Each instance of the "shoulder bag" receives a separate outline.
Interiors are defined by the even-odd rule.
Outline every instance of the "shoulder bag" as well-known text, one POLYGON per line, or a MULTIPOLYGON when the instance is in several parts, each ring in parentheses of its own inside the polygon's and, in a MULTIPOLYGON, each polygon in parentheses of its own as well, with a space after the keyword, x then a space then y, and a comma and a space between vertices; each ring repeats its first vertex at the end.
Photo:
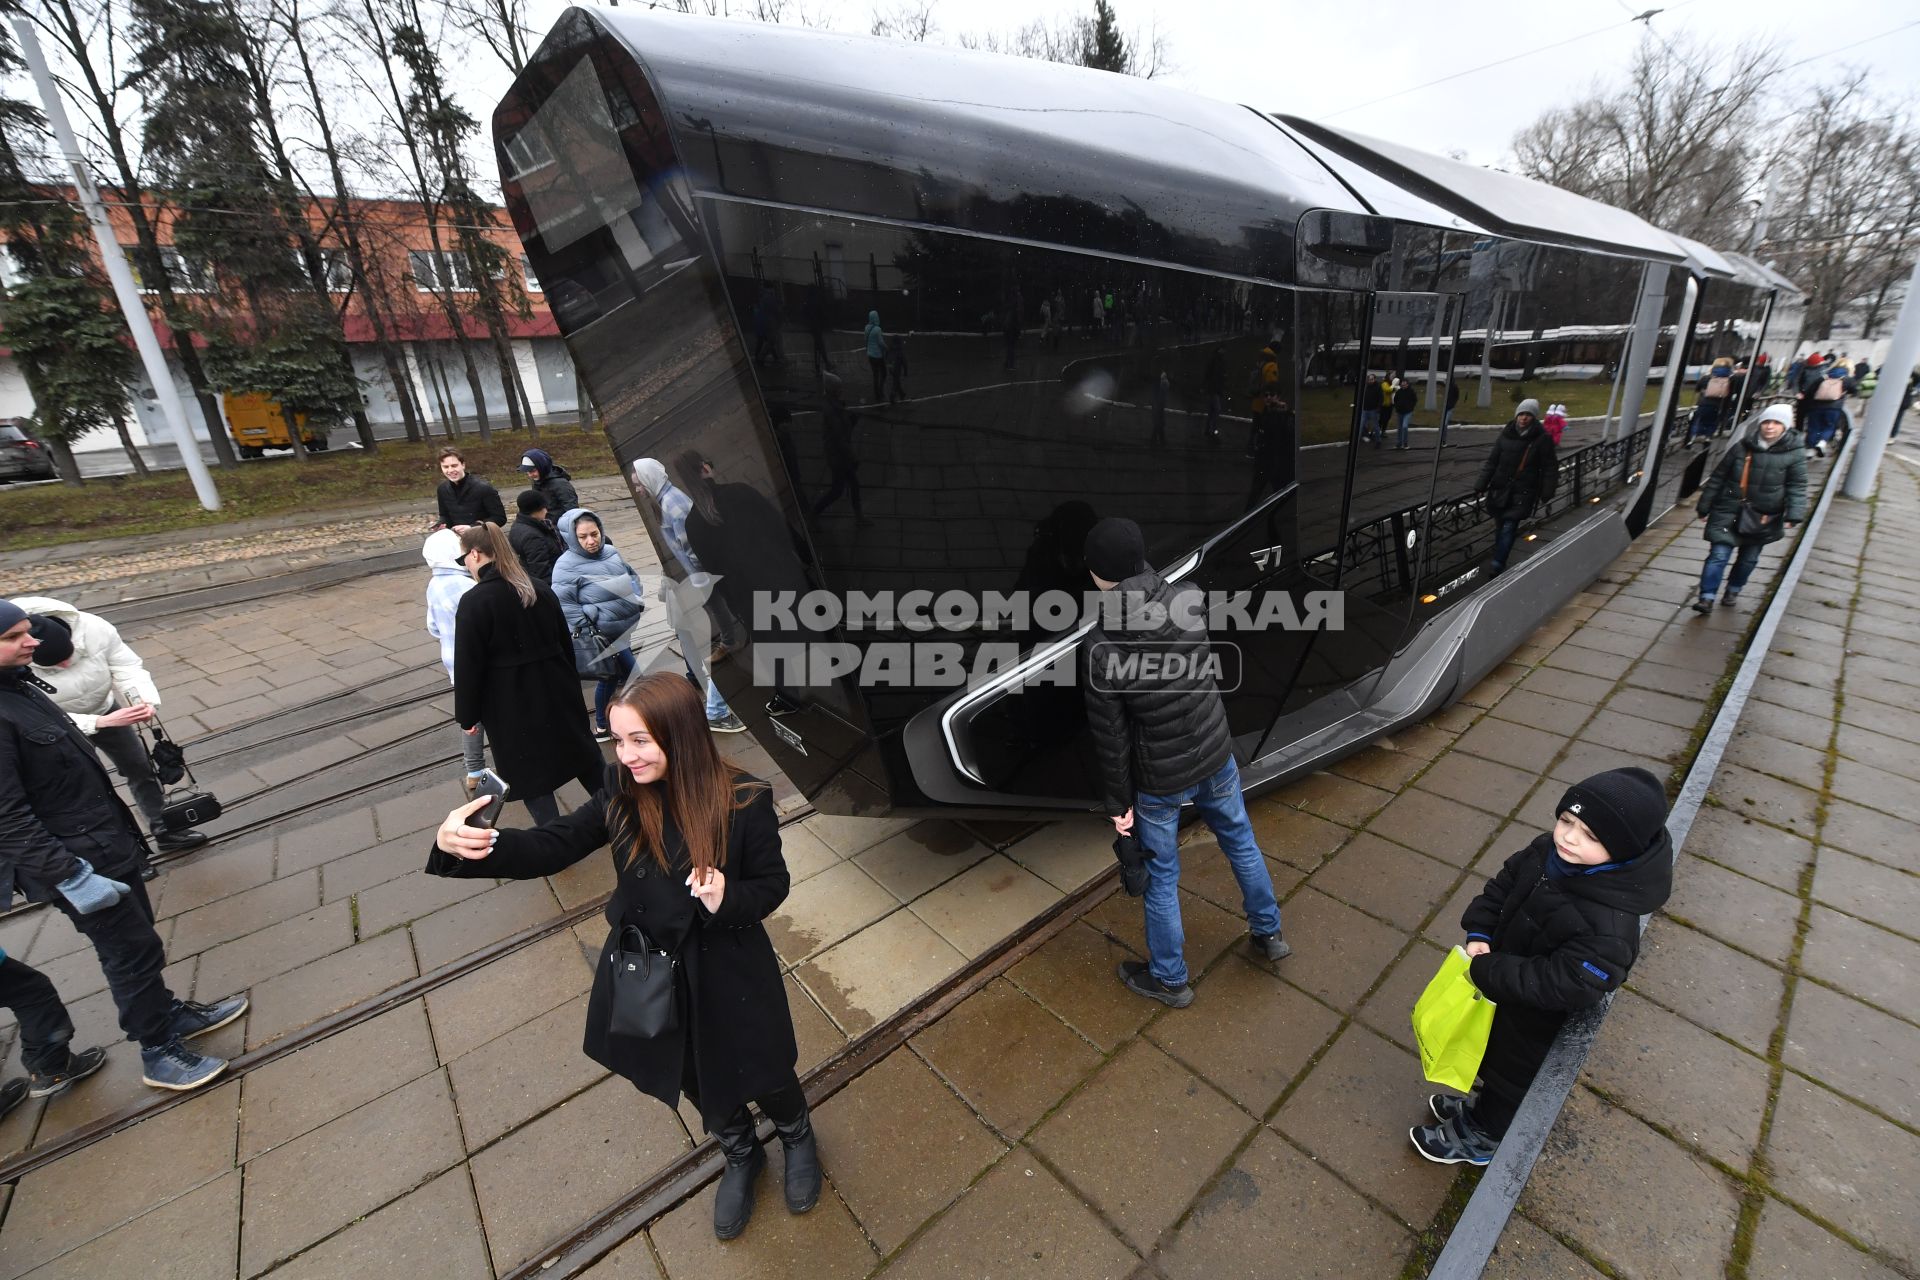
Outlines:
POLYGON ((1770 535, 1772 521, 1778 517, 1763 514, 1757 511, 1747 499, 1748 483, 1751 467, 1751 454, 1749 454, 1742 468, 1740 487, 1741 500, 1735 525, 1736 536, 1741 539, 1764 539, 1770 535))
POLYGON ((676 978, 680 961, 677 953, 670 954, 652 947, 643 930, 633 924, 620 927, 619 944, 607 953, 612 969, 608 1035, 636 1039, 652 1039, 679 1029, 676 978))

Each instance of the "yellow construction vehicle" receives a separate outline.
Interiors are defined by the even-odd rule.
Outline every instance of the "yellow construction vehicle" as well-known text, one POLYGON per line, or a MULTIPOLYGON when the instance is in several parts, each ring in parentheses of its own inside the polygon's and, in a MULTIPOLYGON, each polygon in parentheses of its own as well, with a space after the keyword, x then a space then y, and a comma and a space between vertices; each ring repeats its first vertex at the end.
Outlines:
MULTIPOLYGON (((292 448, 282 407, 267 396, 257 393, 230 392, 222 394, 223 412, 230 435, 243 458, 262 458, 268 450, 292 448)), ((327 435, 311 428, 306 413, 295 414, 305 448, 322 452, 328 448, 327 435)))

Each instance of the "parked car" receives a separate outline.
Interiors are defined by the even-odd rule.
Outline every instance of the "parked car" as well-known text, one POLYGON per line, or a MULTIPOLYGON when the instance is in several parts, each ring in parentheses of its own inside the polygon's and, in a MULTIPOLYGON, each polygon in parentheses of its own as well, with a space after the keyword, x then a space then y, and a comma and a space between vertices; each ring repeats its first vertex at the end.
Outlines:
POLYGON ((0 481, 31 480, 50 480, 56 478, 56 470, 49 451, 37 440, 27 433, 19 419, 0 421, 0 481))

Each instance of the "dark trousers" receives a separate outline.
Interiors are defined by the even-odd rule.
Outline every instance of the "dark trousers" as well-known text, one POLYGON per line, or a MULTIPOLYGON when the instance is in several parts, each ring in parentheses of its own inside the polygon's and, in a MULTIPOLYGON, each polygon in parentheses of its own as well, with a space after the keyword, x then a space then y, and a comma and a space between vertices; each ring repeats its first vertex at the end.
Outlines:
MULTIPOLYGON (((804 1092, 795 1074, 781 1088, 752 1099, 764 1115, 779 1125, 791 1125, 805 1115, 807 1108, 804 1092)), ((682 1091, 700 1112, 705 1131, 713 1134, 740 1113, 728 1115, 709 1115, 701 1105, 693 1075, 692 1054, 690 1046, 684 1057, 682 1091)))
POLYGON ((0 959, 0 1004, 11 1010, 20 1028, 22 1065, 31 1073, 54 1072, 66 1065, 74 1026, 53 984, 39 971, 11 957, 0 959))
POLYGON ((868 356, 872 381, 872 399, 876 402, 884 401, 885 361, 883 357, 868 356))
POLYGON ((1471 1110, 1475 1126, 1496 1142, 1504 1136, 1564 1020, 1564 1015, 1503 1004, 1497 1007, 1486 1053, 1480 1068, 1481 1086, 1471 1110))
POLYGON ((1505 568, 1519 530, 1520 521, 1517 517, 1512 519, 1498 518, 1492 553, 1492 564, 1496 570, 1505 568))
POLYGON ((97 728, 92 738, 96 748, 111 761, 131 792, 149 830, 157 833, 160 829, 160 816, 164 803, 163 793, 153 770, 150 756, 137 730, 129 725, 97 728))
MULTIPOLYGON (((556 792, 550 792, 524 797, 524 803, 535 826, 543 826, 557 819, 560 815, 556 792)), ((581 775, 576 779, 590 796, 602 786, 602 777, 596 772, 581 775)))
POLYGON ((120 1026, 127 1037, 150 1049, 168 1043, 175 999, 163 976, 166 959, 163 945, 154 927, 154 912, 144 884, 137 876, 129 872, 123 875, 130 892, 112 907, 82 915, 72 908, 63 895, 56 894, 52 901, 94 946, 116 1005, 120 1026))
POLYGON ((852 507, 858 517, 862 512, 860 488, 857 476, 857 464, 836 464, 830 461, 832 483, 829 489, 813 508, 815 514, 822 514, 844 493, 850 493, 852 507))

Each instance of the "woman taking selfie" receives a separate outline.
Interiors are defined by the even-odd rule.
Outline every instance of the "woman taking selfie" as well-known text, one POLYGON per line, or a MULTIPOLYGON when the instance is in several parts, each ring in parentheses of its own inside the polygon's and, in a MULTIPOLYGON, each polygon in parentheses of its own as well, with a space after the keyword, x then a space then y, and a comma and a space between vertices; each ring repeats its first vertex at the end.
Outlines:
POLYGON ((529 578, 500 527, 483 521, 460 535, 461 559, 476 584, 458 599, 454 624, 454 714, 463 731, 476 736, 483 726, 500 773, 537 822, 551 821, 559 812, 553 793, 565 781, 575 778, 590 795, 600 784, 605 763, 583 718, 572 642, 562 610, 550 588, 529 578))
POLYGON ((723 1240, 739 1235, 752 1215, 755 1183, 766 1162, 747 1103, 754 1101, 773 1122, 785 1149, 785 1199, 791 1213, 807 1213, 819 1199, 822 1178, 807 1105, 796 1074, 796 1043, 779 964, 762 922, 787 896, 790 884, 770 788, 722 759, 712 742, 700 697, 682 674, 658 673, 628 685, 608 709, 617 759, 592 799, 570 814, 528 831, 497 831, 465 825, 486 798, 452 810, 438 833, 429 874, 527 879, 553 874, 608 846, 619 877, 605 914, 613 927, 597 967, 588 1007, 585 1052, 671 1108, 685 1092, 727 1156, 715 1203, 714 1231, 723 1240))

